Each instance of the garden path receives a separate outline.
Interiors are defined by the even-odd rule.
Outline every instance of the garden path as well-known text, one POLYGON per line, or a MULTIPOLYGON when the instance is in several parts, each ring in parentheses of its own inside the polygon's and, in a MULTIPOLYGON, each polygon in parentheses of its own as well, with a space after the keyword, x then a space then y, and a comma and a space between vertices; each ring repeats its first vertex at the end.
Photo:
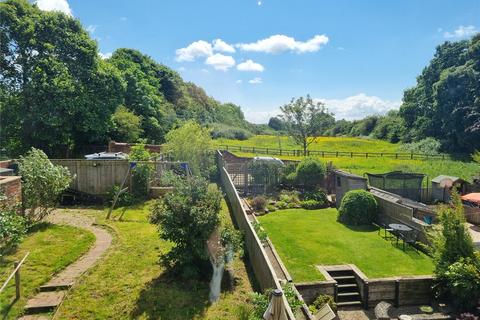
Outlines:
POLYGON ((71 210, 67 211, 57 210, 48 217, 48 221, 55 224, 64 224, 84 229, 93 233, 96 238, 95 244, 88 252, 54 277, 44 285, 40 287, 40 292, 34 297, 28 301, 24 311, 29 315, 19 318, 24 320, 33 319, 38 319, 36 314, 56 309, 62 302, 68 290, 81 276, 85 272, 94 265, 102 256, 110 246, 112 241, 112 236, 104 229, 94 225, 94 219, 71 210))

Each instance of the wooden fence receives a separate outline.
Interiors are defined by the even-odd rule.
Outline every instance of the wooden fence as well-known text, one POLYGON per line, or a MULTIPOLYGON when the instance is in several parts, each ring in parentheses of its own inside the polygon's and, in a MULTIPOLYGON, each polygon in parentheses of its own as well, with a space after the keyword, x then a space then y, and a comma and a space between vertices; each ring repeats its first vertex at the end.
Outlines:
MULTIPOLYGON (((127 174, 130 163, 126 160, 99 160, 67 159, 52 159, 51 162, 56 165, 66 166, 74 178, 71 183, 70 188, 77 191, 94 195, 103 195, 107 193, 113 185, 120 185, 127 174)), ((162 173, 166 170, 173 168, 172 166, 184 164, 180 162, 156 161, 143 161, 138 164, 151 164, 154 168, 150 180, 158 181, 162 173)), ((131 187, 131 179, 127 179, 126 186, 131 187)))
MULTIPOLYGON (((248 219, 247 214, 242 206, 240 198, 226 169, 221 153, 217 151, 217 162, 220 173, 221 182, 232 210, 235 221, 240 229, 244 232, 245 246, 254 275, 259 284, 260 288, 263 290, 270 288, 277 289, 282 289, 276 274, 269 260, 261 242, 248 219)), ((286 311, 287 319, 291 320, 296 319, 284 295, 282 299, 286 311)))
MULTIPOLYGON (((409 153, 378 152, 364 152, 340 151, 307 150, 307 156, 316 156, 326 158, 337 158, 341 157, 354 158, 384 158, 404 160, 445 160, 450 159, 450 155, 440 154, 431 154, 409 153)), ((300 157, 304 155, 303 150, 293 149, 283 149, 273 148, 255 147, 231 145, 222 145, 218 147, 223 150, 234 152, 239 152, 259 154, 267 155, 286 156, 300 157)))

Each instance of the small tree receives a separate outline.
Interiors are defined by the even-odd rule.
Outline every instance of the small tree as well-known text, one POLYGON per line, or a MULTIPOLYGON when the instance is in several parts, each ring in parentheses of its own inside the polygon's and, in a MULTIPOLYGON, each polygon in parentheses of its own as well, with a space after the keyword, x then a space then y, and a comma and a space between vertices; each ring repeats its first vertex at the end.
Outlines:
POLYGON ((130 111, 124 106, 119 106, 111 118, 113 124, 113 128, 114 138, 120 141, 125 142, 134 142, 138 140, 144 131, 141 127, 142 117, 138 116, 134 113, 130 111))
POLYGON ((376 200, 371 193, 364 190, 351 190, 353 191, 348 191, 342 199, 341 204, 339 209, 338 220, 348 225, 368 225, 372 223, 375 219, 377 214, 377 204, 376 200))
POLYGON ((304 154, 306 156, 308 146, 314 142, 327 129, 333 126, 335 122, 333 115, 328 112, 325 106, 322 102, 315 102, 308 94, 306 98, 301 97, 297 99, 292 99, 290 103, 279 108, 283 114, 280 117, 283 121, 286 130, 296 143, 302 146, 304 154))
POLYGON ((326 168, 324 164, 320 160, 312 158, 306 158, 300 162, 296 169, 296 178, 297 182, 307 189, 314 189, 320 185, 321 185, 324 179, 326 172, 326 168))
POLYGON ((179 272, 186 277, 197 276, 202 270, 202 266, 208 265, 209 258, 206 248, 207 241, 214 230, 218 227, 220 222, 219 213, 221 206, 221 193, 215 188, 210 188, 208 183, 205 179, 197 177, 187 178, 176 177, 170 180, 176 191, 169 193, 162 199, 157 201, 151 211, 151 222, 157 224, 160 233, 160 237, 173 243, 173 248, 161 258, 163 264, 167 267, 179 272))
POLYGON ((189 165, 193 174, 208 177, 212 169, 213 163, 213 158, 210 152, 213 148, 213 144, 209 129, 203 128, 197 123, 193 121, 189 121, 184 123, 181 127, 171 130, 166 136, 165 150, 171 154, 175 160, 188 162, 189 165))
POLYGON ((474 253, 474 247, 472 239, 465 225, 465 219, 463 207, 460 197, 456 191, 452 191, 452 204, 441 206, 438 213, 440 220, 440 230, 436 230, 433 237, 435 264, 435 274, 436 278, 435 289, 438 297, 450 298, 458 308, 466 308, 473 307, 472 302, 474 298, 473 294, 459 294, 463 287, 466 291, 469 286, 476 286, 478 290, 480 287, 480 263, 478 258, 474 253), (476 273, 467 276, 466 270, 476 270, 476 273))
POLYGON ((25 211, 25 216, 30 223, 39 221, 49 214, 55 207, 58 201, 60 194, 68 187, 72 180, 72 178, 67 168, 61 166, 53 165, 44 152, 38 149, 32 148, 25 156, 20 158, 19 165, 19 172, 22 177, 23 204, 25 211))

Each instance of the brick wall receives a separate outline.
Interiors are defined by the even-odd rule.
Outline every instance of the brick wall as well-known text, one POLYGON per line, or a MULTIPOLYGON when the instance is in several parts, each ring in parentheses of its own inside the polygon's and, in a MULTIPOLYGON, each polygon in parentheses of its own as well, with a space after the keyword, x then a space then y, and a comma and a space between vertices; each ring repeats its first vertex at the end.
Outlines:
POLYGON ((0 176, 0 192, 1 192, 7 197, 7 201, 11 202, 12 204, 16 202, 17 202, 21 203, 22 199, 21 176, 0 176))
POLYGON ((3 161, 0 161, 0 168, 8 168, 12 162, 12 160, 7 160, 3 161))

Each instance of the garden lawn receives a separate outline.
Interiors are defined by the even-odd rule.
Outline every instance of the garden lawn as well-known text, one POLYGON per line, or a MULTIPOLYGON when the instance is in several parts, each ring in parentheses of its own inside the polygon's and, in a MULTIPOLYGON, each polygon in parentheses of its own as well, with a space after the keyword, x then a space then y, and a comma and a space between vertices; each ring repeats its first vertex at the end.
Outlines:
POLYGON ((328 209, 314 210, 294 209, 278 211, 259 217, 260 222, 270 238, 295 282, 322 280, 322 276, 315 266, 320 265, 354 264, 370 278, 375 278, 395 276, 422 275, 432 274, 433 264, 431 259, 422 253, 418 253, 410 247, 404 252, 401 248, 379 236, 376 229, 372 226, 348 227, 336 221, 337 209, 328 209))
POLYGON ((18 248, 13 254, 5 256, 0 261, 0 284, 4 282, 13 269, 13 262, 21 260, 28 251, 30 254, 21 268, 21 297, 18 301, 14 301, 15 295, 15 287, 13 279, 5 290, 0 296, 0 314, 3 319, 16 319, 23 311, 26 301, 35 294, 37 289, 51 279, 53 275, 57 273, 86 253, 95 240, 94 235, 87 231, 69 226, 61 226, 49 224, 41 224, 36 231, 29 234, 23 241, 18 248))
MULTIPOLYGON (((239 305, 245 303, 252 289, 244 262, 236 257, 232 266, 235 272, 236 284, 234 290, 223 292, 218 303, 212 305, 208 304, 209 281, 184 281, 168 275, 159 263, 160 254, 167 252, 171 246, 168 242, 160 239, 156 226, 148 222, 149 207, 151 202, 141 205, 127 209, 122 221, 107 221, 103 218, 107 212, 100 210, 82 210, 84 214, 96 216, 98 222, 107 225, 113 230, 114 242, 105 259, 83 277, 78 285, 71 291, 59 310, 58 319, 205 319, 236 319, 235 313, 239 305)), ((227 205, 223 203, 222 219, 230 219, 227 205)), ((114 216, 118 216, 121 209, 114 210, 114 216)))

